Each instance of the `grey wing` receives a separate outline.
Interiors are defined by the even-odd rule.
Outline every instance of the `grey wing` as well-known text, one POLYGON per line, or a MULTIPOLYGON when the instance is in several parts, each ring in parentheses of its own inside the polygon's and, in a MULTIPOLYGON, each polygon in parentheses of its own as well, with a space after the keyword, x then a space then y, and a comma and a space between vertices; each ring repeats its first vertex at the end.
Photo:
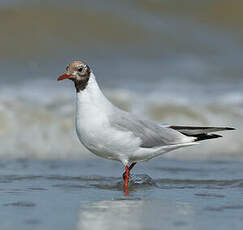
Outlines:
POLYGON ((146 148, 156 147, 175 144, 185 143, 184 140, 186 136, 179 132, 175 130, 165 126, 165 127, 159 125, 151 121, 147 120, 141 119, 134 115, 120 110, 116 110, 116 112, 112 114, 109 119, 111 126, 120 130, 125 131, 129 131, 133 133, 133 135, 140 138, 142 142, 140 146, 146 148))

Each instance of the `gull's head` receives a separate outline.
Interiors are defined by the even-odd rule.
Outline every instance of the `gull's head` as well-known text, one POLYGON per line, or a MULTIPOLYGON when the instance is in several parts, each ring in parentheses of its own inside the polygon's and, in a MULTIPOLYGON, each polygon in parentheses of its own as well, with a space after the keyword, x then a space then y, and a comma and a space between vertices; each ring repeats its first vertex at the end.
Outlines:
POLYGON ((85 89, 88 83, 90 76, 91 72, 90 68, 85 62, 81 61, 72 61, 66 68, 66 73, 63 74, 57 79, 58 81, 66 79, 72 80, 74 82, 77 92, 79 92, 85 89))

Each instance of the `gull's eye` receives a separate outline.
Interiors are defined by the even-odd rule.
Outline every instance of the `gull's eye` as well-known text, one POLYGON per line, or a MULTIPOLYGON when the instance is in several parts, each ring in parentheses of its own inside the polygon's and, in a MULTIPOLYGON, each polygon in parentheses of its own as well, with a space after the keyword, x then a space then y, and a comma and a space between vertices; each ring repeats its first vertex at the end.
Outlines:
POLYGON ((77 70, 80 72, 84 71, 83 70, 83 67, 81 67, 77 70))

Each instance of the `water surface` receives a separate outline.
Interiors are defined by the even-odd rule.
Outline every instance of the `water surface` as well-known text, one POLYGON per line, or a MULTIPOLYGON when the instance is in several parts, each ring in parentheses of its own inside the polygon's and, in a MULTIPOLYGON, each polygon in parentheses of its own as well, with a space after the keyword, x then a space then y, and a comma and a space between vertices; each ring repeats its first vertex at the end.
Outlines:
POLYGON ((55 160, 1 160, 0 179, 0 207, 1 229, 62 229, 114 229, 114 225, 119 230, 124 228, 145 230, 150 229, 210 229, 214 228, 223 230, 230 229, 241 229, 243 222, 243 183, 242 162, 226 161, 186 161, 166 160, 161 157, 158 161, 153 160, 149 163, 139 164, 134 168, 131 182, 129 186, 129 197, 124 196, 122 189, 122 180, 120 175, 123 169, 119 163, 101 160, 71 161, 55 160))

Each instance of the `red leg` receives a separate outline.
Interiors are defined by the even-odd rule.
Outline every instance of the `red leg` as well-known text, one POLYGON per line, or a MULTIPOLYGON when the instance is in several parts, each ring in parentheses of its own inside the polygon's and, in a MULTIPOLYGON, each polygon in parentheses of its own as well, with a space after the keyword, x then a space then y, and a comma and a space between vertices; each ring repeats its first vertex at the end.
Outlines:
MULTIPOLYGON (((133 162, 129 167, 129 172, 136 164, 136 162, 133 162)), ((125 176, 126 172, 124 172, 123 174, 123 178, 125 181, 125 176)))
POLYGON ((126 171, 123 173, 124 185, 124 192, 127 197, 128 195, 128 185, 130 177, 130 170, 135 166, 136 162, 132 163, 129 167, 127 166, 125 167, 126 171))
POLYGON ((126 167, 126 171, 124 177, 124 192, 127 197, 128 195, 128 186, 130 175, 130 171, 127 165, 126 167))

